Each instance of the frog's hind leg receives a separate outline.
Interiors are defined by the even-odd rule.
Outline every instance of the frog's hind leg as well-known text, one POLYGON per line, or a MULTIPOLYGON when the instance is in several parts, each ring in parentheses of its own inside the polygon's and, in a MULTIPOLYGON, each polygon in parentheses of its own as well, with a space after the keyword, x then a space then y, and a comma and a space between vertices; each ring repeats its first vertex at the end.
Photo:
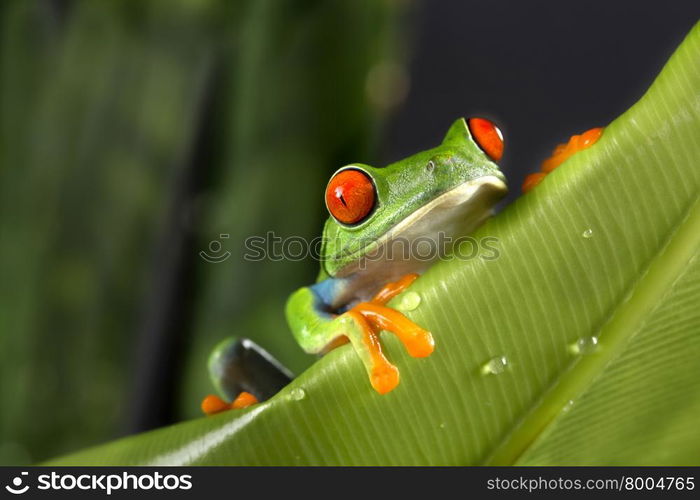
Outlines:
POLYGON ((292 380, 292 374, 268 353, 252 341, 245 338, 230 337, 219 343, 211 354, 208 364, 210 378, 217 391, 223 398, 216 395, 209 395, 202 401, 201 406, 204 413, 209 415, 230 409, 241 409, 270 398, 285 386, 292 380), (233 402, 227 404, 226 400, 233 402))

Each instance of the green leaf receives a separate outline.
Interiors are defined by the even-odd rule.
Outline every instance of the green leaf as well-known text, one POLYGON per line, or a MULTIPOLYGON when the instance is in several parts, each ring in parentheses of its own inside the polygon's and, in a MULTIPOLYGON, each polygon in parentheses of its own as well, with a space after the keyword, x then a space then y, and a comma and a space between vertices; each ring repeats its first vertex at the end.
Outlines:
POLYGON ((697 464, 700 434, 695 430, 700 413, 700 312, 697 306, 700 289, 700 190, 700 24, 696 26, 647 93, 634 107, 607 127, 599 143, 571 158, 531 193, 519 199, 478 231, 476 237, 498 237, 499 259, 448 260, 433 267, 411 289, 423 299, 411 318, 434 331, 437 351, 428 359, 410 359, 393 336, 383 335, 389 358, 399 366, 403 381, 394 392, 381 397, 372 391, 359 360, 347 345, 329 353, 273 399, 249 409, 191 421, 113 443, 57 460, 56 464, 490 464, 697 464), (505 357, 508 366, 500 373, 483 373, 489 359, 505 357), (580 341, 583 353, 573 352, 580 341))

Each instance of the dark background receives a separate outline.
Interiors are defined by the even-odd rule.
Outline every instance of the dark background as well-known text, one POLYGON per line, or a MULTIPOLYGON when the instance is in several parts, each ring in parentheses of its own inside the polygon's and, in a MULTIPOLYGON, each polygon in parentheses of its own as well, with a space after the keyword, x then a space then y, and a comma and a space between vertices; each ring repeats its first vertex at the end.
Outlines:
POLYGON ((510 200, 519 194, 519 186, 527 173, 534 171, 556 144, 590 128, 606 125, 632 105, 644 92, 672 52, 700 16, 700 3, 692 0, 652 1, 618 0, 568 1, 533 1, 487 2, 448 1, 422 2, 415 20, 416 33, 410 67, 410 93, 388 126, 382 148, 382 159, 398 159, 414 151, 430 147, 438 142, 455 117, 466 115, 483 116, 493 119, 505 134, 506 146, 502 164, 511 184, 510 200))
POLYGON ((282 312, 287 295, 316 278, 317 261, 244 261, 244 239, 272 231, 279 236, 317 237, 324 221, 323 189, 332 172, 351 161, 383 165, 437 144, 456 117, 478 115, 494 119, 505 134, 506 148, 502 167, 510 182, 513 200, 526 173, 533 172, 558 142, 592 127, 606 125, 638 99, 700 15, 698 0, 565 2, 561 1, 227 0, 4 0, 0 5, 0 464, 30 464, 116 437, 200 416, 199 400, 212 389, 206 370, 207 357, 216 343, 231 335, 251 337, 297 374, 314 362, 293 341, 282 312), (212 250, 214 242, 231 256, 217 264, 203 260, 199 252, 212 250))

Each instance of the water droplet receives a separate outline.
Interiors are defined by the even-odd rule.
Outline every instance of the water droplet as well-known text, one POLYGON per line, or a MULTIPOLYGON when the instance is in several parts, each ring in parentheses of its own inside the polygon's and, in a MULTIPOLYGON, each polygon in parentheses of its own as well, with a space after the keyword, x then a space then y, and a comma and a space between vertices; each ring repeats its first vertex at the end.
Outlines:
POLYGON ((446 426, 447 425, 443 422, 439 424, 439 428, 442 429, 444 429, 446 426))
POLYGON ((587 239, 591 238, 593 235, 593 230, 590 228, 589 228, 584 231, 583 230, 582 236, 587 239))
POLYGON ((482 366, 481 371, 484 375, 492 374, 496 375, 502 373, 506 370, 508 363, 508 359, 504 356, 498 356, 491 359, 482 366))
POLYGON ((580 355, 584 355, 594 353, 598 348, 598 338, 594 336, 589 337, 582 337, 578 339, 572 344, 570 346, 570 350, 573 354, 580 355))
POLYGON ((574 404, 574 402, 573 400, 569 400, 564 406, 562 409, 563 412, 567 412, 570 411, 574 404))
POLYGON ((410 291, 401 295, 398 303, 395 308, 401 311, 412 311, 416 309, 420 304, 422 299, 420 295, 415 292, 410 291))
POLYGON ((290 396, 292 400, 298 401, 302 400, 306 397, 306 393, 304 389, 300 388, 295 388, 290 391, 290 396))

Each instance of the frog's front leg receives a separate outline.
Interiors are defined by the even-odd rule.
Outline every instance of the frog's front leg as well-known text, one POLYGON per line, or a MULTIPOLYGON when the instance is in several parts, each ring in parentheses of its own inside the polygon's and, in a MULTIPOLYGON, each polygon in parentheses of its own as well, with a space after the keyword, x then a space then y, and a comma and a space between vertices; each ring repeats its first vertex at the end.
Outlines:
POLYGON ((372 387, 381 394, 389 392, 399 384, 399 370, 387 360, 382 351, 379 335, 382 330, 390 331, 400 339, 412 357, 425 357, 433 353, 434 343, 431 333, 412 322, 401 313, 384 305, 409 286, 419 275, 410 274, 396 282, 387 284, 369 301, 359 303, 342 314, 334 314, 330 309, 336 295, 344 283, 340 280, 329 278, 310 287, 302 288, 292 295, 287 305, 287 318, 295 337, 304 350, 309 353, 322 354, 349 341, 362 361, 369 376, 372 387))

